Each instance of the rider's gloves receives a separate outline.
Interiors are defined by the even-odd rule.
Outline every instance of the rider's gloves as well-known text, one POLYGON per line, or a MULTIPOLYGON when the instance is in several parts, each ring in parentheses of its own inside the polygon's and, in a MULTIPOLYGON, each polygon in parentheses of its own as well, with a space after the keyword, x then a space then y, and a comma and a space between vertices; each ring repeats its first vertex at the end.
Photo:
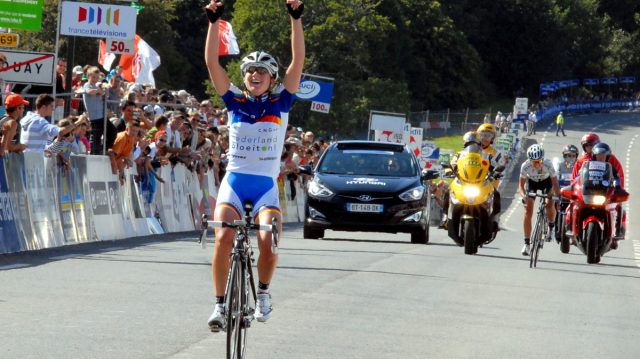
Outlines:
POLYGON ((217 7, 215 12, 207 8, 205 8, 206 12, 206 14, 210 23, 214 24, 221 16, 223 12, 224 6, 224 5, 220 3, 221 4, 217 7))
POLYGON ((303 13, 304 7, 304 3, 300 3, 300 4, 296 10, 295 11, 291 5, 292 4, 287 3, 286 6, 289 13, 292 18, 297 20, 298 19, 300 18, 303 13))

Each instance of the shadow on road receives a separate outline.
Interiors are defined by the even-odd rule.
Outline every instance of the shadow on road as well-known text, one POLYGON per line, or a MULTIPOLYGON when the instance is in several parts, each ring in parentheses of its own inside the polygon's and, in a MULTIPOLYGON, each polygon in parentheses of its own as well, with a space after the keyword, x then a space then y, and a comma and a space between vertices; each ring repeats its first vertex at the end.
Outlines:
POLYGON ((278 270, 300 270, 323 271, 329 271, 346 272, 361 273, 384 274, 390 275, 405 276, 415 277, 436 278, 445 278, 447 277, 430 275, 409 273, 391 272, 386 271, 364 270, 355 269, 335 268, 308 267, 282 266, 278 266, 278 270))

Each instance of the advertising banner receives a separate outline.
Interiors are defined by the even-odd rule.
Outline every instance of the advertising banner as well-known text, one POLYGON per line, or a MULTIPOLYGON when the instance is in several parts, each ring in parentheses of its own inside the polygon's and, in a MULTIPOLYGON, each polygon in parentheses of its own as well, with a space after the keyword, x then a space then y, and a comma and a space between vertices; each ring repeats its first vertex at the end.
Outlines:
POLYGON ((60 35, 87 37, 119 39, 122 40, 134 39, 136 30, 136 9, 132 7, 107 4, 99 4, 65 1, 62 5, 62 11, 60 23, 60 35))
POLYGON ((8 153, 3 156, 5 173, 9 190, 14 216, 21 241, 21 249, 26 250, 38 249, 35 244, 33 230, 31 222, 31 211, 25 186, 24 155, 16 153, 8 153))
POLYGON ((111 167, 106 156, 86 156, 87 166, 87 187, 84 192, 89 194, 87 204, 91 204, 91 212, 94 234, 99 240, 112 240, 125 238, 126 234, 124 220, 122 213, 122 208, 120 191, 117 176, 111 173, 111 167))
POLYGON ((55 184, 55 162, 50 158, 46 158, 41 154, 33 152, 24 152, 24 161, 25 189, 28 194, 29 206, 31 210, 31 217, 32 227, 34 231, 34 237, 36 249, 45 248, 58 247, 65 244, 60 217, 59 215, 55 184))
POLYGON ((42 12, 44 0, 2 0, 0 3, 0 27, 30 31, 41 31, 42 23, 42 12))
POLYGON ((405 143, 410 149, 417 159, 420 159, 421 149, 422 151, 423 128, 410 127, 410 124, 407 124, 410 129, 407 136, 405 133, 405 143))
POLYGON ((332 79, 307 74, 303 74, 303 79, 300 84, 298 91, 295 95, 299 100, 308 101, 312 102, 311 110, 317 112, 328 113, 330 108, 334 86, 332 79))
POLYGON ((96 240, 96 238, 91 238, 90 235, 92 233, 91 229, 90 214, 86 212, 89 210, 85 204, 85 184, 88 184, 86 179, 87 167, 86 156, 71 156, 71 160, 70 187, 76 231, 76 240, 79 242, 83 242, 92 240, 96 240))
POLYGON ((420 165, 422 169, 432 169, 437 166, 439 161, 440 155, 440 148, 434 143, 430 141, 425 141, 422 145, 421 152, 421 156, 419 157, 420 161, 420 165))
POLYGON ((4 165, 5 161, 4 157, 0 157, 0 253, 9 253, 27 250, 21 245, 25 242, 19 237, 16 223, 16 219, 11 202, 11 197, 5 174, 5 169, 4 165))

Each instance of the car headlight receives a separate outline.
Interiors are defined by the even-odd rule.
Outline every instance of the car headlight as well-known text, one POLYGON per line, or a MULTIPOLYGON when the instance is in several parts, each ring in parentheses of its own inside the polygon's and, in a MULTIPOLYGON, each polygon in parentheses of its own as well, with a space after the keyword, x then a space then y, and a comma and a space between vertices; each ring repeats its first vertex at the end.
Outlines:
POLYGON ((473 198, 477 197, 480 193, 480 191, 478 187, 476 186, 464 186, 463 188, 463 192, 466 198, 473 198))
POLYGON ((586 195, 582 197, 585 203, 585 204, 594 205, 602 205, 606 202, 606 197, 602 195, 586 195))
POLYGON ((414 201, 419 200, 423 197, 425 189, 425 187, 423 186, 420 186, 413 188, 406 191, 399 195, 400 198, 404 201, 414 201))
POLYGON ((311 181, 309 185, 308 192, 311 195, 317 197, 329 197, 334 195, 334 193, 333 192, 323 185, 315 181, 311 181))

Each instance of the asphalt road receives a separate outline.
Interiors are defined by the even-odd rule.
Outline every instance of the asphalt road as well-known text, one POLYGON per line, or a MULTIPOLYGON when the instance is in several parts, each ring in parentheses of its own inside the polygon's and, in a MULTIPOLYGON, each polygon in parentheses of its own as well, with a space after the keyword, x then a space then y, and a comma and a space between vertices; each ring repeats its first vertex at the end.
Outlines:
MULTIPOLYGON (((640 186, 634 177, 640 175, 640 166, 628 156, 639 153, 640 115, 629 112, 566 118, 567 137, 555 137, 555 128, 546 134, 543 128, 528 141, 542 142, 550 158, 569 142, 578 145, 581 135, 595 128, 624 164, 632 201, 629 205, 629 230, 618 250, 605 254, 600 265, 586 265, 586 257, 572 246, 570 254, 562 254, 555 242, 544 246, 537 269, 529 269, 528 258, 521 256, 523 207, 513 200, 513 181, 503 188, 503 230, 494 242, 468 257, 440 230, 432 227, 430 245, 410 245, 408 234, 329 232, 324 240, 303 240, 300 225, 287 225, 281 248, 281 259, 272 288, 275 312, 267 325, 255 322, 249 333, 248 358, 640 358, 640 268, 640 225, 637 220, 640 186)), ((210 262, 211 246, 202 251, 192 233, 84 245, 32 253, 0 256, 0 358, 224 358, 224 335, 209 333, 206 321, 212 309, 210 262)))

